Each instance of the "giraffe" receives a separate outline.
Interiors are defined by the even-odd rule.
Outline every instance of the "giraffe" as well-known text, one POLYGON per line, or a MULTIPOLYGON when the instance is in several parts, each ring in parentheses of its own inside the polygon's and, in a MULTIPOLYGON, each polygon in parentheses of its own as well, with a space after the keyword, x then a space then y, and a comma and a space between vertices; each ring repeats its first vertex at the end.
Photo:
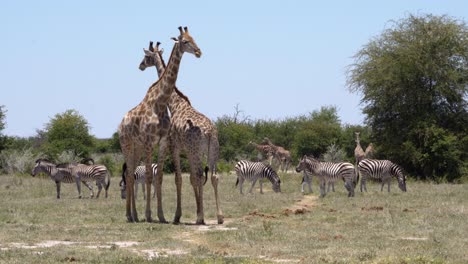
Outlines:
POLYGON ((365 158, 373 158, 374 156, 375 151, 373 145, 373 143, 369 143, 369 144, 366 149, 365 152, 365 158))
POLYGON ((259 152, 264 156, 265 156, 268 161, 270 166, 272 165, 272 161, 274 154, 274 152, 272 148, 267 144, 258 144, 252 141, 251 141, 247 144, 250 146, 252 146, 259 152))
POLYGON ((360 132, 355 132, 356 138, 355 143, 356 141, 356 146, 354 152, 356 164, 356 169, 359 164, 360 161, 365 158, 365 153, 360 144, 360 140, 359 138, 360 132))
MULTIPOLYGON (((176 87, 171 95, 168 105, 171 116, 170 145, 176 170, 175 175, 175 180, 177 192, 177 205, 174 223, 179 224, 181 216, 181 190, 182 182, 180 164, 180 155, 183 151, 188 157, 190 168, 190 180, 194 190, 197 207, 197 217, 196 224, 204 224, 203 197, 203 184, 202 180, 203 172, 202 160, 205 155, 207 158, 208 168, 205 168, 205 175, 211 170, 211 181, 214 191, 216 203, 218 224, 224 223, 224 217, 219 205, 218 186, 219 178, 216 172, 216 164, 219 157, 219 146, 217 129, 211 120, 192 107, 188 98, 176 87)), ((159 49, 160 42, 157 42, 155 49, 150 41, 149 50, 145 50, 145 56, 139 66, 140 70, 144 70, 148 67, 155 66, 159 76, 162 76, 166 67, 162 55, 163 51, 159 49)))
MULTIPOLYGON (((163 168, 167 143, 167 138, 170 127, 170 119, 167 106, 171 94, 174 89, 178 74, 180 64, 184 51, 193 54, 198 58, 201 57, 201 51, 198 47, 186 28, 179 27, 180 35, 176 40, 168 63, 167 69, 160 79, 150 86, 143 100, 135 107, 128 112, 123 118, 118 130, 121 147, 127 165, 126 180, 126 215, 129 222, 138 222, 134 192, 134 172, 143 154, 146 168, 146 173, 145 178, 147 191, 146 208, 145 215, 148 222, 152 222, 150 205, 151 185, 153 179, 151 167, 152 161, 152 155, 155 144, 159 145, 158 159, 157 163, 159 168, 163 168)), ((156 188, 158 208, 158 217, 160 222, 165 223, 162 207, 161 187, 163 170, 161 169, 157 171, 156 180, 156 188)))
POLYGON ((272 148, 274 156, 278 161, 281 170, 282 168, 283 172, 287 170, 292 160, 291 155, 289 151, 280 146, 274 145, 269 138, 265 137, 264 142, 269 145, 272 148))

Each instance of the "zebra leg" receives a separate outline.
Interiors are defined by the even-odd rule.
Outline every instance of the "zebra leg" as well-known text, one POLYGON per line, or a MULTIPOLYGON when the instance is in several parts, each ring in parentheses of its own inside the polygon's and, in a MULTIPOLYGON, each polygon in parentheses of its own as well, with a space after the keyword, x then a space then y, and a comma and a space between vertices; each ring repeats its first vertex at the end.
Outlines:
POLYGON ((243 194, 243 188, 244 178, 242 177, 238 177, 239 179, 239 184, 240 194, 243 194))
POLYGON ((79 196, 77 197, 80 199, 82 198, 81 193, 81 181, 79 177, 75 177, 75 179, 76 183, 79 196))
POLYGON ((332 192, 335 192, 334 185, 334 181, 331 182, 332 188, 332 192))
POLYGON ((94 196, 94 194, 92 186, 85 181, 83 181, 83 183, 90 191, 91 192, 90 197, 93 198, 94 196))
POLYGON ((325 198, 326 192, 326 180, 324 179, 322 179, 320 183, 320 191, 322 199, 324 196, 325 198))
POLYGON ((257 180, 257 178, 255 178, 252 180, 252 184, 251 187, 249 191, 249 194, 252 194, 252 191, 257 180))
MULTIPOLYGON (((98 191, 96 197, 97 198, 99 198, 99 196, 102 190, 103 186, 103 185, 102 181, 97 180, 99 181, 96 182, 97 188, 98 186, 98 191)), ((105 187, 105 182, 104 185, 105 187)))
POLYGON ((261 179, 259 180, 260 188, 260 194, 263 194, 263 179, 261 179))
POLYGON ((388 187, 388 192, 390 192, 390 187, 391 179, 390 177, 387 181, 388 187))
POLYGON ((56 185, 57 199, 60 199, 60 192, 61 182, 59 181, 55 181, 56 185))

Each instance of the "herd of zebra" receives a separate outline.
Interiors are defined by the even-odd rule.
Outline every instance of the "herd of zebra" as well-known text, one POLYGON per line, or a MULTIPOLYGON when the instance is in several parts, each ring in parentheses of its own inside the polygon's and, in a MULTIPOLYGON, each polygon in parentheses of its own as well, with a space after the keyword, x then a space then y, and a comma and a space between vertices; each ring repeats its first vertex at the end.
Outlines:
MULTIPOLYGON (((318 178, 320 190, 320 196, 324 197, 331 187, 334 193, 334 183, 339 179, 343 180, 345 188, 348 192, 348 197, 353 197, 355 188, 361 177, 360 191, 367 191, 366 184, 367 179, 379 180, 381 183, 381 192, 387 183, 388 188, 388 192, 390 192, 390 184, 392 177, 397 179, 399 188, 406 193, 406 178, 401 167, 387 160, 364 159, 359 162, 356 169, 353 164, 346 162, 322 162, 306 155, 302 157, 296 168, 296 172, 303 172, 303 177, 301 185, 301 191, 304 192, 304 187, 307 183, 310 193, 312 189, 311 183, 313 174, 318 178)), ((61 182, 66 183, 76 183, 79 197, 81 199, 81 182, 91 191, 90 197, 94 197, 94 192, 90 182, 95 181, 99 191, 95 197, 99 197, 101 191, 104 186, 106 198, 107 196, 110 183, 110 173, 104 165, 95 165, 93 159, 85 159, 79 163, 67 163, 55 164, 46 159, 38 159, 32 171, 32 177, 41 172, 48 175, 56 184, 57 198, 60 199, 60 190, 61 182)), ((235 169, 237 177, 236 186, 239 185, 240 194, 243 194, 243 184, 245 180, 252 182, 249 192, 251 194, 256 183, 258 181, 260 185, 260 193, 263 193, 263 180, 270 180, 274 192, 281 192, 281 179, 272 167, 261 162, 254 162, 245 160, 241 160, 236 164, 235 169)), ((145 197, 145 166, 138 166, 134 173, 135 181, 135 194, 137 194, 138 184, 141 184, 143 192, 143 197, 145 197)), ((125 178, 126 168, 125 162, 122 167, 122 179, 119 184, 122 199, 126 199, 126 182, 125 178)), ((152 174, 156 176, 157 170, 157 164, 152 164, 152 174)))

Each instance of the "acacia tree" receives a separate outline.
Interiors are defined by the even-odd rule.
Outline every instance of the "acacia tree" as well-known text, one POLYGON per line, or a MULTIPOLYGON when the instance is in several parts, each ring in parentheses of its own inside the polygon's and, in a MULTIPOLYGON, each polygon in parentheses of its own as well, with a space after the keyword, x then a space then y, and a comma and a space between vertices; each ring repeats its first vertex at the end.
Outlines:
POLYGON ((55 159, 58 155, 64 151, 71 151, 75 157, 88 157, 95 143, 94 137, 89 134, 89 126, 87 120, 75 110, 68 110, 61 114, 56 114, 46 126, 44 134, 46 139, 42 147, 44 151, 50 158, 55 159))
POLYGON ((347 85, 352 92, 358 92, 362 94, 363 113, 367 116, 366 122, 372 128, 372 140, 380 146, 379 151, 381 158, 391 159, 403 165, 407 171, 422 178, 444 178, 451 181, 461 176, 463 167, 466 168, 468 137, 467 91, 468 87, 468 28, 464 22, 445 16, 424 15, 420 16, 410 15, 406 18, 393 22, 393 26, 364 46, 354 57, 355 63, 349 66, 347 85))

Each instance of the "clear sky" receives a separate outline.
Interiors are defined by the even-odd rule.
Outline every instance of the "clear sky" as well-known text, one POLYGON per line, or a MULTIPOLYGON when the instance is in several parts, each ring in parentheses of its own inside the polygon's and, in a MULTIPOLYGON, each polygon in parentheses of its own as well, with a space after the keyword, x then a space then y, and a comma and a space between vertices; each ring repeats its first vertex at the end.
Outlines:
POLYGON ((204 55, 198 59, 190 54, 185 54, 181 64, 177 85, 190 99, 193 106, 213 120, 224 115, 232 115, 237 104, 244 115, 254 119, 280 120, 307 114, 324 106, 336 106, 342 124, 361 124, 365 118, 361 111, 360 95, 350 93, 346 87, 346 69, 353 61, 352 56, 367 43, 392 25, 391 20, 399 20, 411 14, 423 14, 446 15, 466 21, 468 16, 468 1, 454 0, 330 1, 257 1, 251 0, 219 1, 40 1, 5 0, 0 2, 0 104, 7 108, 5 135, 25 137, 32 136, 56 115, 75 108, 89 123, 92 134, 99 138, 109 138, 116 130, 124 114, 142 100, 148 88, 157 79, 154 67, 142 72, 137 69, 150 40, 162 42, 166 60, 173 46, 171 38, 178 35, 178 26, 187 26, 204 55))

